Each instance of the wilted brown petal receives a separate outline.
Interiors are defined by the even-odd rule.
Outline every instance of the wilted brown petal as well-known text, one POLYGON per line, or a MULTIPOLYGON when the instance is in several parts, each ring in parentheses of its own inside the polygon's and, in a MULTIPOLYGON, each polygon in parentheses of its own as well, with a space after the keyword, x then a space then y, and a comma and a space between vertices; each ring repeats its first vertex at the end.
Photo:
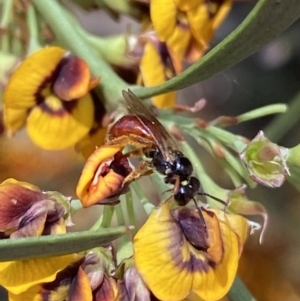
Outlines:
POLYGON ((0 231, 4 231, 8 229, 18 227, 19 222, 22 217, 30 208, 34 204, 44 199, 43 193, 38 191, 34 191, 17 184, 10 183, 0 185, 0 231))

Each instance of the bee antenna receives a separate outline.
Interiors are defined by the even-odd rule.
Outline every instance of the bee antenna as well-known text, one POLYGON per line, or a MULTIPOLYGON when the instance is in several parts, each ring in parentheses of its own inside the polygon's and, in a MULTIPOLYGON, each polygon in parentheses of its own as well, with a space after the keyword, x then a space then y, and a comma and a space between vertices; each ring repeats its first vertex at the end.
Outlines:
POLYGON ((220 203, 224 205, 224 212, 227 208, 228 204, 229 203, 222 200, 221 199, 216 197, 204 192, 199 192, 196 194, 206 196, 211 198, 220 203))
POLYGON ((198 211, 200 219, 205 229, 207 228, 206 225, 206 223, 201 210, 196 201, 194 198, 192 198, 198 211))

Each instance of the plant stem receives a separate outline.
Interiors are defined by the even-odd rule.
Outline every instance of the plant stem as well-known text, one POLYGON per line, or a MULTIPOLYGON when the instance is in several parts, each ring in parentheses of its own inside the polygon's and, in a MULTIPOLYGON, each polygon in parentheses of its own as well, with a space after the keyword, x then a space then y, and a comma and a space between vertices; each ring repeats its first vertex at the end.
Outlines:
POLYGON ((101 227, 102 228, 107 228, 111 226, 111 223, 114 212, 114 206, 104 206, 103 211, 103 213, 101 217, 92 227, 91 230, 95 230, 101 227))
POLYGON ((31 54, 32 53, 41 48, 38 37, 39 33, 37 19, 36 15, 35 8, 30 4, 27 9, 27 16, 26 14, 27 20, 27 24, 29 32, 29 37, 30 35, 27 51, 27 55, 31 54))
POLYGON ((120 202, 119 204, 115 206, 115 210, 118 223, 118 225, 125 225, 125 220, 124 215, 122 210, 122 206, 120 202))
POLYGON ((272 104, 274 105, 269 105, 262 107, 256 109, 245 113, 240 115, 235 118, 237 118, 239 123, 242 122, 248 121, 259 118, 269 115, 281 113, 285 113, 287 110, 287 105, 283 104, 272 104))
POLYGON ((191 161, 195 168, 195 171, 205 192, 210 192, 210 188, 212 184, 213 183, 211 179, 207 174, 198 156, 195 152, 193 148, 185 141, 180 144, 184 147, 183 148, 184 152, 191 161))
POLYGON ((125 195, 126 201, 126 205, 128 217, 130 225, 134 226, 134 235, 136 231, 136 221, 134 209, 133 202, 132 193, 130 192, 125 195))
POLYGON ((299 93, 289 102, 288 106, 288 110, 286 114, 281 115, 277 116, 265 127, 264 131, 266 135, 271 141, 276 142, 277 142, 282 138, 299 122, 300 106, 300 93, 299 93))
POLYGON ((251 294, 242 281, 237 275, 232 286, 228 294, 228 297, 230 301, 256 301, 256 300, 251 294))
POLYGON ((135 181, 136 182, 132 182, 130 186, 134 191, 137 196, 137 197, 144 208, 144 209, 148 216, 151 212, 152 212, 155 207, 153 204, 148 201, 148 200, 145 196, 141 189, 140 185, 135 181))
POLYGON ((9 33, 8 35, 9 29, 9 24, 11 20, 12 14, 13 4, 13 0, 7 0, 2 2, 2 12, 0 24, 1 44, 1 50, 4 52, 10 52, 9 47, 9 33))
POLYGON ((210 126, 206 128, 207 132, 212 135, 219 141, 236 152, 239 153, 243 151, 247 145, 245 142, 245 138, 241 137, 243 136, 236 135, 230 132, 218 127, 212 126, 210 126))
POLYGON ((2 2, 2 14, 1 18, 0 27, 2 29, 7 29, 9 23, 11 19, 12 12, 13 6, 13 0, 6 0, 2 2))
POLYGON ((127 88, 128 86, 112 69, 101 57, 95 49, 89 45, 81 35, 77 31, 65 16, 64 10, 61 5, 57 0, 45 1, 35 0, 31 0, 37 9, 47 22, 55 34, 58 39, 62 41, 64 45, 73 52, 85 60, 89 65, 93 74, 101 77, 101 93, 103 94, 105 101, 105 106, 108 111, 113 111, 117 106, 121 97, 121 90, 127 88))

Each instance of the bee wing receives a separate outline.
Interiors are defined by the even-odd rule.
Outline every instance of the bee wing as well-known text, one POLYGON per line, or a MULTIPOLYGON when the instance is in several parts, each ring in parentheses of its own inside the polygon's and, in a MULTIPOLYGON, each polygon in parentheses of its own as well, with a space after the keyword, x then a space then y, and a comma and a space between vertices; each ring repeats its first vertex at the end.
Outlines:
POLYGON ((157 119, 152 113, 142 102, 129 88, 128 92, 123 90, 122 93, 125 100, 129 107, 129 109, 139 120, 145 127, 145 128, 152 137, 162 154, 165 159, 171 161, 172 159, 172 150, 179 150, 179 146, 173 138, 167 131, 165 128, 157 119), (153 126, 157 129, 157 133, 154 134, 152 131, 150 131, 144 122, 139 116, 142 116, 152 123, 153 126))

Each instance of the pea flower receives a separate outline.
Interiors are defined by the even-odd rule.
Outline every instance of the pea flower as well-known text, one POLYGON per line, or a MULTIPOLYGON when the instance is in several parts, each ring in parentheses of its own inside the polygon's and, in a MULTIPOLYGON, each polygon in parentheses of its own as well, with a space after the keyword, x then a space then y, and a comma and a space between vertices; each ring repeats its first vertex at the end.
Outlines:
POLYGON ((116 199, 113 197, 118 195, 127 191, 127 185, 123 185, 125 178, 131 173, 132 168, 127 158, 122 153, 123 147, 117 145, 111 146, 105 145, 93 151, 94 152, 88 159, 83 169, 78 183, 76 188, 76 192, 78 197, 82 203, 83 207, 88 207, 95 204, 116 204, 116 199))
POLYGON ((158 0, 151 0, 150 5, 150 9, 151 21, 160 41, 165 42, 169 46, 182 62, 185 58, 189 62, 195 62, 201 57, 208 47, 209 43, 213 37, 214 31, 222 22, 231 8, 232 0, 220 0, 213 3, 207 2, 203 0, 166 0, 162 1, 158 0))
MULTIPOLYGON (((165 43, 158 40, 153 33, 148 33, 143 36, 152 36, 146 44, 145 44, 139 67, 140 69, 142 81, 145 86, 153 86, 161 84, 170 79, 180 72, 175 67, 179 65, 179 63, 176 63, 176 57, 172 57, 165 43), (155 68, 152 66, 155 65, 155 68)), ((162 109, 166 109, 174 107, 175 103, 175 92, 170 92, 158 96, 152 97, 152 102, 155 107, 162 109)))
POLYGON ((11 76, 5 89, 3 97, 4 101, 4 123, 10 136, 25 126, 30 137, 36 144, 45 149, 63 149, 73 146, 88 134, 94 124, 95 107, 91 93, 87 93, 98 84, 100 78, 93 78, 85 61, 77 57, 58 47, 47 47, 36 52, 25 59, 18 67, 11 76))
POLYGON ((59 256, 45 258, 40 258, 21 261, 16 261, 0 262, 0 280, 1 284, 8 292, 9 301, 26 301, 55 300, 50 298, 56 297, 56 301, 64 301, 68 291, 70 279, 70 275, 74 274, 74 269, 76 270, 80 265, 82 259, 82 255, 72 254, 69 255, 59 256))
POLYGON ((134 238, 134 257, 137 269, 148 287, 159 300, 183 300, 193 293, 204 300, 218 300, 226 294, 231 286, 235 276, 241 251, 245 238, 244 233, 248 225, 246 219, 240 216, 231 215, 219 210, 200 209, 205 222, 201 219, 197 210, 186 207, 171 210, 166 202, 153 211, 146 222, 134 238))
POLYGON ((135 265, 133 258, 129 259, 125 260, 119 265, 117 273, 118 277, 119 299, 121 301, 127 301, 131 300, 140 301, 151 301, 150 292, 145 283, 141 277, 135 265))
MULTIPOLYGON (((209 46, 209 42, 212 40, 214 32, 225 18, 231 7, 232 0, 223 0, 217 1, 212 5, 204 1, 186 0, 150 0, 150 21, 145 20, 144 31, 137 40, 144 42, 144 47, 139 66, 143 84, 148 87, 161 84, 178 74, 182 71, 184 62, 193 63, 200 59, 209 46), (154 64, 157 68, 152 68, 154 64)), ((175 103, 175 92, 170 92, 159 96, 152 97, 152 101, 155 106, 161 109, 166 109, 174 107, 175 103)))
POLYGON ((21 261, 0 263, 1 270, 0 274, 1 284, 9 291, 9 301, 50 300, 64 301, 65 300, 74 301, 78 300, 93 301, 104 300, 102 301, 121 300, 116 298, 119 294, 117 283, 113 276, 115 270, 111 255, 105 248, 98 248, 90 251, 85 255, 73 254, 62 256, 21 261), (6 276, 11 274, 11 278, 6 276))
POLYGON ((3 238, 9 237, 13 238, 45 235, 52 234, 60 234, 66 232, 66 225, 65 218, 68 209, 66 205, 67 200, 59 202, 54 198, 52 198, 35 186, 29 183, 17 181, 13 179, 9 179, 0 184, 0 196, 1 200, 0 205, 0 230, 3 238))
POLYGON ((257 135, 248 145, 245 149, 240 155, 241 160, 244 162, 249 173, 253 180, 262 185, 272 188, 280 187, 284 182, 287 176, 289 176, 289 171, 286 162, 289 154, 289 150, 276 144, 272 142, 266 137, 261 130, 257 135))

